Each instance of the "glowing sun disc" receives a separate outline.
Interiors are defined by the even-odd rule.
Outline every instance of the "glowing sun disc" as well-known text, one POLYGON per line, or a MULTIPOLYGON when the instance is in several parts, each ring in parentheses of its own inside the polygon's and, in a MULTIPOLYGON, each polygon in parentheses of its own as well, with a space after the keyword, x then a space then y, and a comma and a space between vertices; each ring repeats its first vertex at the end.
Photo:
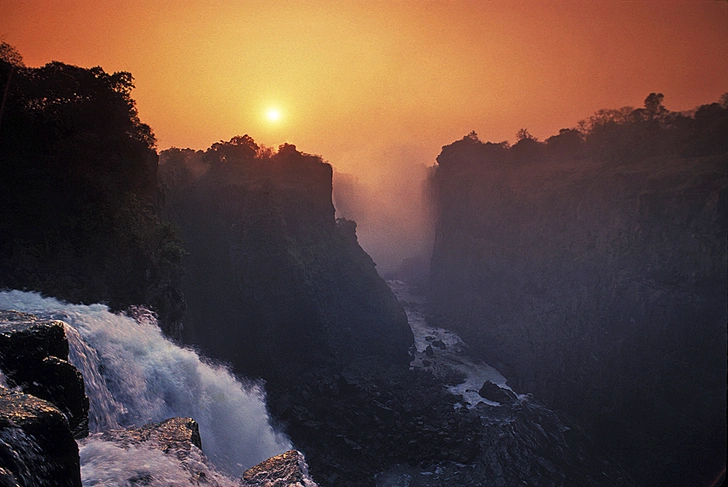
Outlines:
POLYGON ((280 111, 280 110, 273 108, 266 110, 266 118, 271 122, 277 122, 281 119, 282 115, 280 111))

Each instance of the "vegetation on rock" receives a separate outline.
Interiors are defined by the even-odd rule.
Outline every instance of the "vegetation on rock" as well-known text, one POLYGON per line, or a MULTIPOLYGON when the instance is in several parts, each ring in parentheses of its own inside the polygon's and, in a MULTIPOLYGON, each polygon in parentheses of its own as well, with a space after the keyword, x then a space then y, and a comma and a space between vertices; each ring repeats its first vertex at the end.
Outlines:
POLYGON ((501 369, 516 390, 532 392, 549 405, 577 417, 589 432, 633 468, 644 485, 685 485, 711 482, 724 464, 726 435, 726 247, 728 203, 728 96, 688 114, 670 112, 662 106, 662 94, 649 94, 642 109, 602 110, 575 129, 566 129, 542 143, 525 136, 515 145, 482 143, 474 133, 442 149, 433 183, 437 196, 438 216, 429 295, 433 321, 456 330, 481 357, 501 369))

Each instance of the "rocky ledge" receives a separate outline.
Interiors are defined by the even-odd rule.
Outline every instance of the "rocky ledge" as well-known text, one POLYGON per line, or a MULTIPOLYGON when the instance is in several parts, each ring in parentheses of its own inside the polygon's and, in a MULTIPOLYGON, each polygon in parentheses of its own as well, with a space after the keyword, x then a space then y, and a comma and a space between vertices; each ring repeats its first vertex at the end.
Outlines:
POLYGON ((82 442, 82 457, 89 463, 84 463, 85 476, 92 484, 105 482, 108 478, 105 453, 111 450, 135 451, 128 458, 138 458, 134 455, 141 452, 143 457, 150 460, 143 465, 130 465, 122 471, 115 473, 114 482, 146 485, 171 479, 158 477, 161 473, 173 472, 174 480, 191 485, 205 485, 211 487, 228 487, 232 485, 243 487, 318 487, 308 474, 308 467, 302 453, 292 450, 271 458, 245 471, 243 477, 234 480, 219 473, 202 452, 202 445, 197 422, 190 418, 175 417, 161 422, 148 424, 144 426, 108 431, 92 435, 82 442), (150 469, 146 463, 158 465, 165 464, 167 468, 150 469))
POLYGON ((4 373, 7 386, 11 388, 17 387, 26 393, 51 402, 64 414, 75 438, 82 438, 88 434, 88 414, 89 402, 85 392, 83 377, 77 369, 68 362, 69 347, 63 322, 51 320, 42 320, 33 315, 12 311, 0 311, 0 371, 4 373))
POLYGON ((243 487, 317 487, 317 484, 310 478, 306 461, 302 453, 296 450, 291 450, 280 455, 275 456, 249 469, 244 473, 243 480, 243 487))
POLYGON ((48 487, 81 487, 81 481, 78 448, 72 435, 65 415, 53 404, 30 395, 0 387, 0 485, 48 487))

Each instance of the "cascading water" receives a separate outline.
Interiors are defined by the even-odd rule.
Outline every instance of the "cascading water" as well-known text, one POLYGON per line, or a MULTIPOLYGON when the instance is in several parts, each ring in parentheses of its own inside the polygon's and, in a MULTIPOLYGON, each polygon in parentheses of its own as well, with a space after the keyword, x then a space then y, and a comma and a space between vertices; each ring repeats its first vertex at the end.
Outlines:
MULTIPOLYGON (((193 417, 198 423, 205 453, 215 465, 229 474, 239 476, 249 467, 291 448, 290 442, 271 428, 262 390, 256 384, 239 382, 226 368, 208 363, 194 351, 181 348, 166 339, 151 319, 138 320, 110 313, 105 305, 71 305, 34 293, 11 291, 0 293, 0 308, 31 313, 40 317, 61 320, 66 323, 70 348, 69 359, 83 374, 90 403, 90 429, 91 433, 119 427, 138 426, 176 416, 193 417)), ((90 474, 139 464, 138 457, 146 455, 148 462, 164 464, 167 460, 154 453, 141 454, 133 449, 125 450, 93 438, 81 444, 82 473, 85 485, 113 485, 88 480, 90 474)), ((168 472, 167 479, 173 478, 173 474, 168 472)))

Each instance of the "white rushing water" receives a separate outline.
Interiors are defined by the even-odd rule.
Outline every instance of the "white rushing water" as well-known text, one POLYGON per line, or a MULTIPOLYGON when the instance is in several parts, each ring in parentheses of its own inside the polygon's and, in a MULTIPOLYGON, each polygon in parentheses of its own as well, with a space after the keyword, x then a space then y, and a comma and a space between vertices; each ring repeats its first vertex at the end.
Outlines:
POLYGON ((193 448, 185 458, 184 463, 180 463, 175 452, 165 452, 142 445, 133 445, 123 448, 112 441, 107 441, 93 436, 82 442, 80 448, 81 474, 84 487, 111 487, 143 485, 149 487, 173 487, 193 485, 204 485, 208 487, 240 487, 240 482, 221 473, 206 463, 199 449, 193 448))
MULTIPOLYGON (((82 372, 90 402, 90 429, 92 433, 125 426, 139 426, 177 416, 194 418, 198 423, 204 452, 215 465, 231 475, 240 476, 244 470, 268 458, 291 449, 290 441, 274 431, 270 424, 261 387, 251 383, 241 383, 226 368, 209 363, 192 350, 181 348, 164 337, 151 318, 137 320, 111 313, 105 305, 71 305, 34 293, 11 291, 0 293, 0 308, 31 313, 41 317, 61 320, 66 322, 70 348, 69 361, 82 372)), ((155 483, 153 478, 143 485, 179 485, 167 458, 149 450, 122 449, 94 437, 81 443, 82 472, 85 485, 123 485, 114 482, 115 470, 138 469, 147 463, 153 471, 155 464, 170 482, 155 483)), ((227 485, 221 479, 217 485, 227 485)))
MULTIPOLYGON (((432 370, 435 374, 450 369, 462 373, 465 378, 464 382, 447 388, 454 395, 462 396, 466 407, 472 407, 481 402, 496 406, 500 404, 483 398, 478 393, 485 382, 489 381, 504 389, 512 390, 507 384, 506 380, 497 369, 470 356, 468 352, 468 347, 457 334, 447 329, 430 326, 426 321, 425 298, 411 292, 407 284, 397 280, 391 280, 388 284, 406 311, 409 323, 414 335, 416 354, 410 366, 432 370), (432 356, 428 356, 425 352, 429 345, 432 349, 432 356)), ((526 397, 519 394, 520 398, 526 397)))

